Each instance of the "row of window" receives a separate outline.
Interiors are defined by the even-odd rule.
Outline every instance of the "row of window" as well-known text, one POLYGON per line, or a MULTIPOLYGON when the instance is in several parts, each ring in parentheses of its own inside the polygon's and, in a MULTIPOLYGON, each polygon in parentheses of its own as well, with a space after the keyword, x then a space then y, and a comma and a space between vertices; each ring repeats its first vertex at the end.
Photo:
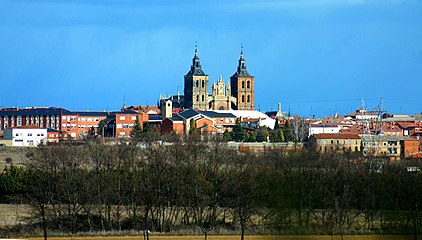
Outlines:
MULTIPOLYGON (((334 144, 334 141, 337 143, 335 144, 345 144, 346 142, 346 140, 334 140, 330 140, 330 143, 333 144, 334 144)), ((319 140, 319 143, 322 144, 322 143, 327 144, 327 140, 319 140)), ((347 140, 348 145, 349 144, 353 144, 352 143, 353 140, 349 140, 351 139, 347 140)), ((354 144, 358 144, 358 141, 356 140, 354 140, 354 144)))
MULTIPOLYGON (((199 101, 200 97, 199 95, 196 95, 196 101, 199 101)), ((205 100, 205 96, 203 94, 202 96, 202 102, 206 101, 205 100)))
MULTIPOLYGON (((251 88, 251 84, 250 81, 247 81, 246 84, 246 88, 249 88, 247 89, 251 88)), ((245 88, 245 81, 242 81, 242 88, 245 88)))
MULTIPOLYGON (((246 97, 246 102, 249 103, 251 102, 251 97, 252 96, 248 95, 246 97)), ((245 95, 242 95, 241 97, 243 104, 245 101, 245 95)))
MULTIPOLYGON (((18 137, 19 136, 23 136, 23 134, 21 133, 17 133, 14 135, 18 137)), ((44 136, 44 133, 38 133, 37 135, 38 137, 43 136, 44 136)), ((33 136, 33 134, 32 133, 28 133, 27 136, 33 136)))
POLYGON ((205 86, 205 80, 196 80, 195 83, 195 87, 199 87, 201 81, 201 85, 203 89, 205 86))

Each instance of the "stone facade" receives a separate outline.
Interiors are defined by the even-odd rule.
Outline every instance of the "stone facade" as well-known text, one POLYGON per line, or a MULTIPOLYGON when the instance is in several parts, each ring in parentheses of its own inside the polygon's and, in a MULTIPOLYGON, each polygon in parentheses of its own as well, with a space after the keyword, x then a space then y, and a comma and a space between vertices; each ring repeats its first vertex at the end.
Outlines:
POLYGON ((218 81, 218 82, 213 84, 212 87, 212 94, 208 99, 209 105, 208 110, 230 110, 233 104, 236 104, 236 98, 232 96, 231 95, 231 88, 230 84, 225 84, 224 80, 223 79, 221 75, 218 81))

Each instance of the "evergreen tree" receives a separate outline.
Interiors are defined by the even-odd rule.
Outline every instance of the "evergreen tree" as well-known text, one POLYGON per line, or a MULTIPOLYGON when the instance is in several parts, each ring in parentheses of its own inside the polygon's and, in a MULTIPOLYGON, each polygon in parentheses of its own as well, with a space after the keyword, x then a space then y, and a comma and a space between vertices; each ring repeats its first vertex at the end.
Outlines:
POLYGON ((274 130, 275 130, 280 128, 279 123, 277 118, 275 119, 276 121, 275 120, 274 130))
POLYGON ((107 124, 103 121, 105 120, 101 120, 99 123, 98 128, 98 132, 103 138, 105 134, 106 133, 104 133, 106 125, 107 124))
POLYGON ((223 139, 226 141, 230 141, 231 140, 231 136, 227 129, 226 129, 223 135, 223 139))
POLYGON ((132 130, 130 136, 132 140, 132 143, 136 144, 142 140, 142 135, 143 131, 138 118, 137 116, 136 118, 133 129, 132 130))
POLYGON ((248 137, 248 141, 251 142, 256 142, 256 137, 254 133, 252 132, 251 132, 248 137))
POLYGON ((233 141, 238 141, 236 142, 244 141, 245 139, 245 134, 242 126, 241 126, 239 121, 237 121, 237 123, 233 128, 233 130, 231 136, 233 141))
POLYGON ((292 141, 294 137, 293 136, 289 121, 286 121, 283 128, 283 132, 284 138, 286 142, 291 141, 292 141))
POLYGON ((278 130, 277 138, 279 142, 284 142, 285 140, 284 134, 282 130, 280 130, 282 129, 278 130))
POLYGON ((195 135, 196 133, 196 124, 194 120, 195 119, 191 119, 190 121, 189 134, 190 135, 195 135))

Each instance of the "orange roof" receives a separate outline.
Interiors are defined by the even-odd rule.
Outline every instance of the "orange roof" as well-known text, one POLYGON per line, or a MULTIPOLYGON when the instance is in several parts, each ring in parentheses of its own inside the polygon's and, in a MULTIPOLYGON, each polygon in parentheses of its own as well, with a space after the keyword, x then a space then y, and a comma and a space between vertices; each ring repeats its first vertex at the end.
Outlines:
POLYGON ((315 138, 320 139, 361 139, 359 135, 355 134, 350 134, 344 133, 346 134, 336 133, 322 133, 320 134, 314 134, 315 138))

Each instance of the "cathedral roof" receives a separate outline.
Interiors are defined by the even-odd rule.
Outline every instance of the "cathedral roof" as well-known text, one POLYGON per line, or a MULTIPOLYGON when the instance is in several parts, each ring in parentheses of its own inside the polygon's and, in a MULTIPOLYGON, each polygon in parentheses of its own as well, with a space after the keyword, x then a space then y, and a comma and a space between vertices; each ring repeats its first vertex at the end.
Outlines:
POLYGON ((241 51, 241 55, 239 61, 239 65, 238 63, 237 71, 231 76, 234 77, 251 77, 251 76, 248 72, 246 68, 246 66, 243 51, 243 47, 242 45, 241 51))
POLYGON ((200 63, 200 60, 198 55, 197 46, 195 48, 195 54, 192 60, 192 63, 191 68, 187 74, 185 75, 188 76, 207 76, 202 69, 202 67, 200 63))

